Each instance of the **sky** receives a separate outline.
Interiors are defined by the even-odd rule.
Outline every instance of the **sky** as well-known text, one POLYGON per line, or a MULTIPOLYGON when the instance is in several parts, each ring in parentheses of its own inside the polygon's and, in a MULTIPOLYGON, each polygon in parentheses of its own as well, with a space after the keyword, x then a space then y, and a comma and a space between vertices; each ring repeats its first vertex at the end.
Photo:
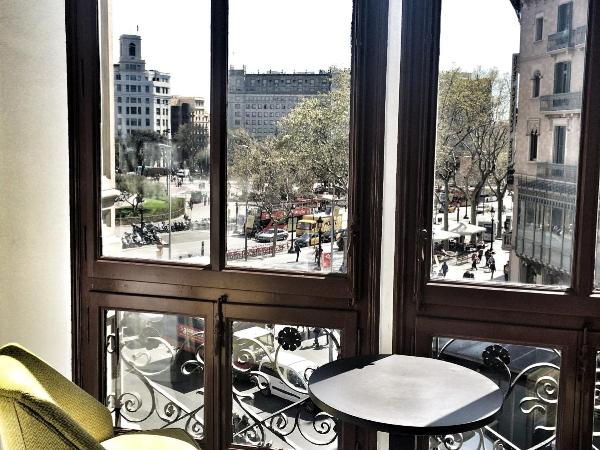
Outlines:
MULTIPOLYGON (((229 65, 240 69, 244 64, 248 72, 273 70, 289 72, 298 71, 316 71, 334 66, 344 68, 350 67, 350 38, 352 7, 352 0, 230 0, 229 34, 229 65)), ((116 63, 119 55, 119 35, 124 34, 138 34, 142 36, 142 56, 146 62, 146 68, 171 73, 171 91, 174 95, 201 96, 208 100, 210 89, 210 0, 112 0, 113 54, 116 63)), ((511 55, 519 50, 519 24, 509 0, 444 0, 442 10, 440 65, 441 70, 458 67, 466 71, 495 68, 503 72, 511 72, 511 55)))

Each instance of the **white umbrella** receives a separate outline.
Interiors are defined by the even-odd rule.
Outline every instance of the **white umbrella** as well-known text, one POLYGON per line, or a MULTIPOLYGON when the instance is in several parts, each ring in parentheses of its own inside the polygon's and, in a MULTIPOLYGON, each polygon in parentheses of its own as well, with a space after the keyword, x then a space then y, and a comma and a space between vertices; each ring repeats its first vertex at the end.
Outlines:
POLYGON ((468 223, 463 222, 459 222, 458 224, 453 225, 449 227, 449 231, 456 233, 462 236, 477 234, 487 230, 483 227, 482 227, 468 223))
POLYGON ((437 242, 460 237, 461 236, 457 233, 453 232, 444 230, 439 228, 434 228, 433 231, 433 240, 437 242))

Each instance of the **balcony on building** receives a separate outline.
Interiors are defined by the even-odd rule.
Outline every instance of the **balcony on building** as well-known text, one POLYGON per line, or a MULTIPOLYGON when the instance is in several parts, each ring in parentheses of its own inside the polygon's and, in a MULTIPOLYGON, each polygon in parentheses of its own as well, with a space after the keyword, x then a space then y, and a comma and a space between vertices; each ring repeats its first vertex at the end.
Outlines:
POLYGON ((547 162, 540 162, 536 164, 536 174, 537 178, 549 180, 560 181, 568 183, 576 183, 578 166, 576 165, 570 165, 558 164, 547 162))
POLYGON ((570 93, 564 93, 541 96, 540 99, 540 111, 545 113, 570 112, 580 112, 582 103, 582 92, 572 92, 570 93))
POLYGON ((569 29, 552 34, 548 36, 548 42, 547 49, 548 53, 554 53, 563 51, 585 45, 587 34, 587 26, 584 25, 574 29, 569 29))

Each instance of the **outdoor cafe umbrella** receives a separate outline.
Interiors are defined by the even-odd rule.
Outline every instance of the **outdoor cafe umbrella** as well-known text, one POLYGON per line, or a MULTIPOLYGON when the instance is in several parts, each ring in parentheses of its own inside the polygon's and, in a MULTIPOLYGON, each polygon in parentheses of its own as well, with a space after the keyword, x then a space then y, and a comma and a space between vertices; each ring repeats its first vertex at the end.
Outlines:
POLYGON ((459 234, 460 236, 464 236, 476 234, 486 231, 487 230, 483 227, 464 222, 460 222, 457 224, 455 224, 449 227, 449 231, 455 233, 459 234))
POLYGON ((440 228, 433 228, 433 240, 437 242, 455 238, 459 238, 461 236, 457 233, 453 232, 444 230, 440 228))

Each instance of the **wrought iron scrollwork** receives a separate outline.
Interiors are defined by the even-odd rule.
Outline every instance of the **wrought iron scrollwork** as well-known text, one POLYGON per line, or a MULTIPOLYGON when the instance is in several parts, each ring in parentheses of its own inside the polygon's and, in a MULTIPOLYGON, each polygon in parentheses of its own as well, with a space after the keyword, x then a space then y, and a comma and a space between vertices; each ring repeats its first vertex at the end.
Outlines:
MULTIPOLYGON (((498 382, 504 391, 505 402, 515 397, 517 386, 522 385, 533 386, 528 388, 528 395, 516 400, 521 413, 527 416, 540 415, 548 415, 550 408, 557 406, 560 367, 550 362, 541 362, 530 364, 514 376, 509 366, 512 358, 508 348, 497 344, 486 347, 481 356, 481 365, 500 374, 498 382)), ((480 450, 535 450, 548 449, 556 439, 556 424, 548 426, 535 426, 533 431, 546 435, 525 449, 518 446, 491 426, 486 426, 473 432, 442 436, 435 436, 430 438, 430 450, 461 450, 467 441, 471 441, 469 448, 480 450)), ((436 358, 441 359, 447 356, 448 349, 457 341, 449 338, 435 354, 436 358)), ((600 385, 597 385, 597 397, 600 398, 600 385)), ((552 351, 560 358, 560 353, 557 349, 552 351)))
MULTIPOLYGON (((187 403, 175 397, 169 390, 154 380, 158 376, 173 370, 174 364, 181 363, 180 367, 176 368, 184 377, 204 370, 204 362, 202 358, 202 348, 198 349, 193 360, 178 361, 178 354, 181 350, 176 349, 156 332, 150 330, 135 336, 119 337, 118 332, 106 335, 106 353, 113 356, 114 364, 113 373, 118 374, 113 381, 113 389, 107 396, 105 402, 110 411, 114 413, 116 425, 120 425, 123 420, 128 424, 141 424, 150 419, 160 421, 162 429, 175 425, 182 426, 193 438, 200 440, 205 436, 204 420, 204 405, 192 408, 187 403), (162 358, 159 362, 153 361, 151 352, 157 349, 166 352, 168 358, 162 358), (131 378, 125 387, 119 378, 124 373, 131 378), (136 391, 130 391, 133 385, 136 391)), ((204 398, 204 388, 199 388, 193 393, 204 398)))
MULTIPOLYGON (((295 327, 285 327, 277 334, 276 346, 270 347, 257 339, 244 339, 237 343, 241 348, 234 356, 233 364, 234 374, 247 374, 258 389, 251 393, 242 392, 233 387, 234 412, 233 416, 234 442, 264 447, 272 447, 275 439, 281 441, 291 448, 302 448, 298 443, 299 437, 307 444, 315 446, 325 446, 333 444, 338 436, 339 424, 334 417, 317 409, 308 396, 307 382, 315 367, 306 367, 300 375, 302 380, 291 381, 281 362, 283 353, 291 353, 302 348, 301 333, 295 327), (285 388, 300 399, 272 413, 266 413, 251 407, 256 395, 263 394, 270 395, 271 390, 278 387, 273 386, 275 375, 279 388, 285 388), (270 375, 263 371, 266 366, 271 370, 270 375)), ((338 338, 332 330, 321 329, 322 336, 326 336, 330 350, 330 356, 339 354, 340 344, 338 338)))

